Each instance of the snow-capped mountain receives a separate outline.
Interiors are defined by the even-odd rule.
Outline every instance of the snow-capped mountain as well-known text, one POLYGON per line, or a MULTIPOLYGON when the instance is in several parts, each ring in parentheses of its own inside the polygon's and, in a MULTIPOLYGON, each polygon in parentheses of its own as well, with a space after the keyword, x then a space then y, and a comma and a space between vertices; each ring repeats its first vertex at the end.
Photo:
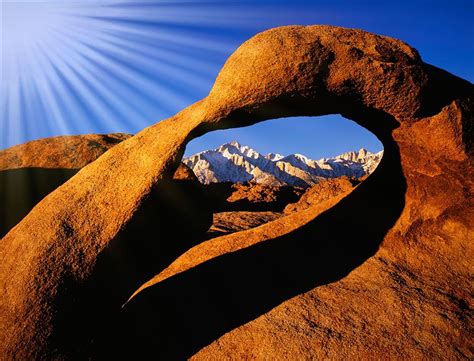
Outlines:
POLYGON ((348 152, 332 158, 325 158, 318 160, 313 160, 301 154, 292 154, 287 156, 271 153, 264 155, 247 146, 240 145, 237 141, 221 145, 216 149, 201 152, 184 159, 183 162, 192 169, 200 181, 205 184, 223 182, 243 183, 251 181, 271 185, 288 185, 306 187, 314 184, 323 179, 344 176, 359 178, 371 173, 378 165, 384 152, 372 153, 364 149, 354 152, 348 152))

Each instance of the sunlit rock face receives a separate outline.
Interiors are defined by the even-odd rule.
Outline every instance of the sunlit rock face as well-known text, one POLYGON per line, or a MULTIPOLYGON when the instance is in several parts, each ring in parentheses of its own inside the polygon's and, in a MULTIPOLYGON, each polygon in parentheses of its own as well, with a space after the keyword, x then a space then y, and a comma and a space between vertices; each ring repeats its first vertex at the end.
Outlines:
POLYGON ((114 133, 112 134, 92 134, 72 136, 62 136, 40 139, 17 145, 0 151, 0 170, 23 168, 45 168, 50 169, 54 168, 71 169, 79 169, 92 162, 109 149, 132 136, 130 134, 120 133, 114 133))
POLYGON ((398 40, 351 29, 327 26, 292 26, 268 30, 245 42, 226 62, 209 95, 171 118, 161 121, 109 150, 44 199, 0 241, 0 282, 3 293, 0 303, 0 352, 7 358, 29 359, 151 356, 166 359, 192 357, 202 359, 275 357, 280 359, 317 358, 473 358, 471 343, 470 285, 473 231, 473 85, 423 62, 415 49, 398 40), (339 113, 373 132, 384 145, 384 157, 375 171, 352 192, 249 230, 209 240, 177 256, 172 235, 177 226, 165 222, 157 226, 170 237, 155 237, 131 243, 122 234, 134 226, 134 217, 142 208, 152 188, 165 184, 179 165, 187 142, 211 130, 248 125, 271 118, 294 116, 311 116, 339 113), (121 261, 131 247, 140 269, 121 261), (141 281, 147 284, 136 292, 133 287, 141 281), (153 257, 163 257, 151 267, 153 257), (153 267, 158 275, 150 279, 153 267))
POLYGON ((201 183, 206 184, 222 182, 245 183, 251 181, 257 183, 269 185, 288 185, 302 187, 307 187, 315 184, 324 179, 344 176, 358 178, 368 175, 374 170, 382 158, 383 152, 372 153, 362 148, 359 152, 348 152, 335 157, 313 160, 301 154, 293 154, 286 156, 271 153, 263 155, 249 147, 240 145, 237 141, 221 145, 217 149, 200 152, 184 159, 184 163, 193 170, 201 183))
POLYGON ((323 203, 328 200, 338 197, 341 195, 346 195, 352 191, 354 187, 360 184, 360 180, 350 179, 346 177, 340 177, 340 178, 324 180, 316 185, 307 189, 300 199, 296 202, 288 204, 284 209, 284 213, 288 214, 306 209, 323 203))

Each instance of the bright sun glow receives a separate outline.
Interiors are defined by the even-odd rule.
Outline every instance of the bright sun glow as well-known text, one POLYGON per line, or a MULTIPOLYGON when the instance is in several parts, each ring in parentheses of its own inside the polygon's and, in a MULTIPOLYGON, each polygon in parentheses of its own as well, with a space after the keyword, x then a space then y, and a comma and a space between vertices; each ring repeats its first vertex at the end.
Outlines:
POLYGON ((2 2, 2 45, 1 148, 37 137, 51 135, 119 131, 134 132, 183 108, 205 94, 215 76, 214 57, 226 57, 236 46, 224 41, 214 34, 192 31, 196 24, 209 23, 217 14, 211 11, 207 16, 196 6, 155 2, 145 3, 92 2, 40 1, 34 2, 2 2))

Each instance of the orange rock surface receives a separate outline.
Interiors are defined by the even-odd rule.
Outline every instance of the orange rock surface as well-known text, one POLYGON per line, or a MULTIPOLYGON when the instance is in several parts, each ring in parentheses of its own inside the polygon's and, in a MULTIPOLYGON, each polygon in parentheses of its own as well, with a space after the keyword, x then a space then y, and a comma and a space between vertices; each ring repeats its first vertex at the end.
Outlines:
POLYGON ((346 177, 339 177, 341 178, 330 179, 322 181, 308 189, 307 190, 296 203, 288 204, 284 209, 284 213, 290 213, 305 209, 340 195, 349 193, 359 181, 355 180, 351 180, 346 177))
POLYGON ((35 140, 8 148, 0 151, 0 170, 23 168, 54 168, 77 169, 81 168, 95 160, 107 150, 121 142, 131 137, 131 134, 117 133, 111 134, 92 134, 72 136, 63 136, 53 137, 35 140))
POLYGON ((233 359, 238 358, 275 359, 324 358, 347 359, 415 358, 438 359, 472 359, 472 245, 474 225, 473 188, 473 85, 422 61, 416 50, 398 40, 357 30, 326 26, 293 26, 267 30, 244 43, 226 62, 209 95, 171 118, 163 120, 109 150, 44 199, 0 241, 0 283, 4 294, 0 302, 0 352, 7 358, 65 358, 155 355, 159 358, 233 359), (130 243, 130 238, 122 236, 144 204, 152 189, 165 183, 177 167, 188 141, 211 130, 249 125, 276 117, 338 113, 373 132, 384 144, 384 158, 374 173, 348 195, 289 215, 253 229, 209 240, 185 252, 182 248, 179 258, 165 246, 173 243, 173 225, 164 223, 157 225, 166 236, 130 243), (153 269, 133 271, 133 266, 150 266, 150 248, 154 248, 156 276, 148 277, 153 269), (135 263, 129 264, 123 257, 132 245, 135 263), (136 292, 133 288, 141 281, 146 283, 136 292), (134 293, 124 307, 119 306, 134 293))
POLYGON ((218 236, 237 232, 256 227, 274 220, 281 217, 283 213, 268 211, 234 211, 232 212, 222 212, 214 213, 213 218, 213 223, 206 235, 206 238, 213 238, 218 236))

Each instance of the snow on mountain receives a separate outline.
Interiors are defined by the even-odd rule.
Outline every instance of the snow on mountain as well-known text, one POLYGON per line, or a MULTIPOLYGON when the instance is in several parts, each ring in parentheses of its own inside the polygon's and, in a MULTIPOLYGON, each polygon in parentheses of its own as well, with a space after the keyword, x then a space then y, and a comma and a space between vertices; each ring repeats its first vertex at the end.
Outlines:
POLYGON ((267 159, 272 161, 276 161, 280 160, 285 157, 284 156, 277 153, 269 153, 264 157, 267 159))
POLYGON ((222 182, 245 183, 251 181, 271 185, 288 185, 304 187, 310 186, 326 178, 333 178, 344 176, 359 178, 373 172, 381 160, 384 151, 373 153, 363 149, 346 153, 330 158, 323 158, 319 160, 313 160, 301 154, 292 154, 287 156, 271 153, 263 155, 248 146, 242 145, 235 141, 221 145, 217 149, 200 152, 184 159, 183 162, 193 170, 200 182, 205 184, 222 182))

